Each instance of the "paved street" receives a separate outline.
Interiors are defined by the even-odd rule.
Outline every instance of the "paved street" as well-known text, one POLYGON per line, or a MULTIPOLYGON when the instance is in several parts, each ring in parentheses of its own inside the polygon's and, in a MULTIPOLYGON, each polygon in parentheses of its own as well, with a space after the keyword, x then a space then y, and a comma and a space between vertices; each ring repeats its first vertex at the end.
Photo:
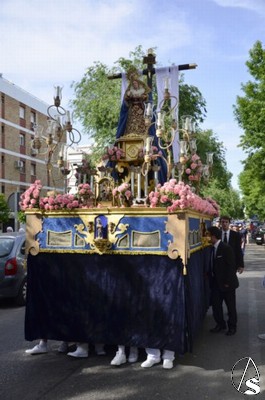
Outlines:
POLYGON ((171 370, 164 370, 161 364, 150 369, 144 370, 139 366, 146 356, 142 351, 140 361, 133 365, 127 364, 120 367, 111 367, 109 364, 115 352, 115 348, 109 348, 107 356, 97 356, 93 353, 86 359, 75 359, 56 352, 58 343, 51 341, 51 351, 45 355, 31 356, 25 354, 25 350, 33 345, 24 340, 24 308, 17 308, 7 301, 0 301, 0 361, 0 400, 16 400, 20 399, 31 400, 115 400, 174 400, 212 399, 219 400, 230 400, 247 398, 242 394, 238 393, 231 383, 231 370, 236 362, 245 357, 251 357, 258 368, 261 378, 261 394, 259 398, 264 398, 265 386, 265 343, 257 338, 258 333, 265 332, 265 319, 264 312, 265 290, 262 286, 261 282, 265 272, 265 246, 259 246, 252 243, 247 246, 245 259, 246 270, 240 277, 240 287, 237 291, 238 317, 238 331, 235 336, 227 337, 223 333, 215 334, 209 333, 209 329, 214 326, 210 310, 207 315, 200 333, 194 345, 194 353, 176 358, 175 367, 171 370))

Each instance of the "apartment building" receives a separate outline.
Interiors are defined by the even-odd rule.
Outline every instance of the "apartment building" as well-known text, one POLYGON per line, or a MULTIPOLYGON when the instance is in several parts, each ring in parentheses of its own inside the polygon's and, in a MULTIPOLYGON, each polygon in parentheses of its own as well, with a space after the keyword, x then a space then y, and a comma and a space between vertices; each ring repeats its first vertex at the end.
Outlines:
MULTIPOLYGON (((33 128, 35 124, 43 126, 43 139, 48 136, 45 132, 47 128, 47 108, 50 106, 7 80, 0 74, 0 94, 1 98, 0 115, 0 130, 1 134, 0 147, 0 192, 4 194, 13 213, 10 223, 15 229, 17 228, 16 215, 18 208, 19 195, 29 187, 29 185, 37 179, 40 179, 45 189, 61 191, 65 188, 65 183, 56 164, 56 154, 54 154, 52 172, 47 166, 47 147, 44 139, 42 148, 39 154, 32 147, 32 140, 34 137, 34 132, 33 128)), ((66 141, 66 137, 63 137, 62 143, 66 141)))

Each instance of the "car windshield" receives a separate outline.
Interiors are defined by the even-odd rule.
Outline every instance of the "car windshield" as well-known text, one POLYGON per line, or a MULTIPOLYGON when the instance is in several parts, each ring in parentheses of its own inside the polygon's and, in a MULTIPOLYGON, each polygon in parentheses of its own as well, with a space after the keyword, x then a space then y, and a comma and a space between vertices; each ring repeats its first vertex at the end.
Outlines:
POLYGON ((14 243, 14 239, 12 238, 1 238, 0 241, 0 257, 4 257, 8 255, 11 251, 13 247, 14 243))

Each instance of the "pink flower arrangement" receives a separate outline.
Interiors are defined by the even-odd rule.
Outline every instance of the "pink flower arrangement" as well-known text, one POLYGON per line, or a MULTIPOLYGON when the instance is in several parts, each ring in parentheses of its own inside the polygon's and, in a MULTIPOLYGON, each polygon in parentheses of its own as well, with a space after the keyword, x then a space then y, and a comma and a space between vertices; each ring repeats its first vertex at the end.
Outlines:
POLYGON ((58 210, 65 209, 70 210, 74 208, 79 208, 79 202, 75 195, 71 194, 56 194, 58 195, 47 196, 40 199, 40 209, 43 209, 47 211, 58 210))
POLYGON ((37 208, 48 211, 65 209, 70 210, 78 208, 85 208, 93 206, 93 204, 88 204, 87 199, 91 198, 93 194, 88 183, 78 185, 78 192, 76 195, 72 194, 53 194, 44 197, 40 197, 40 193, 42 188, 41 182, 37 180, 21 195, 19 204, 21 211, 25 211, 27 209, 37 208))
POLYGON ((79 184, 78 187, 78 196, 81 197, 85 196, 86 197, 91 197, 93 194, 93 192, 92 192, 89 184, 87 183, 83 183, 85 184, 79 184))
POLYGON ((129 190, 130 186, 129 184, 124 182, 120 186, 116 187, 112 190, 112 193, 113 197, 118 201, 116 201, 117 205, 122 206, 120 207, 130 206, 130 204, 132 197, 132 192, 129 190))
POLYGON ((127 183, 123 183, 119 186, 114 188, 112 191, 113 196, 115 197, 116 195, 123 194, 126 198, 128 201, 132 196, 132 194, 130 190, 129 191, 130 185, 127 183))
POLYGON ((126 156, 125 155, 124 151, 120 148, 116 146, 114 146, 106 149, 106 153, 102 156, 102 160, 117 161, 118 161, 126 156))
POLYGON ((150 207, 167 207, 168 212, 174 212, 177 210, 191 209, 208 215, 215 216, 219 216, 219 207, 215 201, 211 199, 204 199, 194 193, 189 185, 183 182, 179 182, 175 179, 171 179, 162 186, 157 184, 157 191, 152 191, 149 195, 150 207))
POLYGON ((190 182, 196 182, 200 181, 202 175, 203 167, 200 157, 195 153, 188 158, 186 163, 184 172, 186 176, 186 179, 190 182))
POLYGON ((40 195, 42 187, 41 182, 40 180, 36 180, 22 195, 21 193, 19 205, 21 210, 23 211, 27 209, 37 208, 39 207, 40 195))

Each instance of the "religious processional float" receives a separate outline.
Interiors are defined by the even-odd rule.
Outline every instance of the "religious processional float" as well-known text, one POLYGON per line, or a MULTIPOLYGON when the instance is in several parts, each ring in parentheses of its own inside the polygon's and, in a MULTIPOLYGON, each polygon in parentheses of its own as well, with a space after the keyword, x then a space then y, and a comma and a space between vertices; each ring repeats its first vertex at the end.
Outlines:
MULTIPOLYGON (((196 126, 191 116, 185 116, 178 123, 178 65, 154 70, 155 57, 150 49, 146 58, 148 85, 135 69, 131 68, 123 78, 127 84, 123 99, 116 139, 114 146, 107 148, 99 167, 93 168, 88 159, 76 168, 77 184, 75 193, 57 193, 53 191, 43 195, 42 183, 38 180, 21 195, 20 208, 27 216, 27 241, 29 277, 42 289, 37 292, 30 291, 29 300, 31 306, 26 313, 26 337, 30 340, 49 335, 42 322, 40 327, 34 321, 44 302, 48 312, 56 313, 55 296, 67 303, 69 298, 81 325, 78 329, 69 310, 64 312, 69 324, 69 330, 64 331, 57 326, 49 327, 51 337, 60 340, 88 340, 112 344, 118 340, 122 343, 140 347, 165 347, 184 352, 187 348, 187 325, 191 332, 197 323, 187 323, 187 289, 182 277, 190 274, 191 286, 195 279, 200 279, 200 289, 194 300, 190 300, 191 309, 201 306, 200 316, 205 312, 204 291, 202 280, 204 275, 204 250, 208 245, 206 231, 212 220, 220 212, 215 200, 201 198, 197 192, 202 179, 209 179, 212 166, 212 153, 207 154, 207 164, 203 165, 196 148, 196 126), (142 321, 136 300, 145 293, 146 298, 153 299, 154 284, 158 293, 160 308, 167 325, 171 326, 167 316, 176 314, 175 306, 183 308, 181 320, 178 324, 178 338, 169 335, 167 330, 146 325, 145 318, 157 312, 154 308, 154 300, 145 300, 145 310, 142 321), (106 315, 102 312, 98 328, 91 310, 86 309, 90 326, 80 313, 80 302, 84 304, 83 300, 77 299, 77 293, 83 293, 82 288, 88 293, 87 302, 106 311, 106 315), (107 323, 114 302, 107 281, 124 305, 119 302, 114 307, 119 321, 119 331, 113 321, 107 323), (150 82, 155 73, 158 99, 155 107, 152 101, 152 88, 150 82), (146 333, 136 334, 130 318, 141 318, 139 324, 146 333), (177 283, 172 288, 170 300, 164 298, 168 290, 163 285, 172 285, 172 281, 177 283), (59 281, 66 282, 71 277, 72 285, 67 284, 68 290, 76 290, 72 293, 66 292, 66 287, 61 288, 59 281), (41 274, 46 276, 46 289, 42 288, 41 274), (75 326, 76 337, 72 337, 70 320, 75 326), (128 317, 124 317, 122 309, 126 304, 128 317), (168 301, 172 305, 162 311, 168 301), (40 293, 45 293, 41 304, 40 293), (77 270, 81 278, 76 278, 77 270), (51 306, 47 306, 50 297, 51 306)), ((60 124, 58 117, 65 110, 60 106, 61 88, 57 87, 53 105, 58 111, 55 118, 49 110, 49 141, 35 135, 31 147, 39 152, 46 145, 48 154, 59 152, 57 167, 66 180, 69 172, 67 161, 60 146, 60 140, 66 132, 73 134, 72 126, 60 124)), ((50 172, 54 167, 50 159, 48 163, 50 172)), ((193 341, 190 333, 189 344, 193 341)))

